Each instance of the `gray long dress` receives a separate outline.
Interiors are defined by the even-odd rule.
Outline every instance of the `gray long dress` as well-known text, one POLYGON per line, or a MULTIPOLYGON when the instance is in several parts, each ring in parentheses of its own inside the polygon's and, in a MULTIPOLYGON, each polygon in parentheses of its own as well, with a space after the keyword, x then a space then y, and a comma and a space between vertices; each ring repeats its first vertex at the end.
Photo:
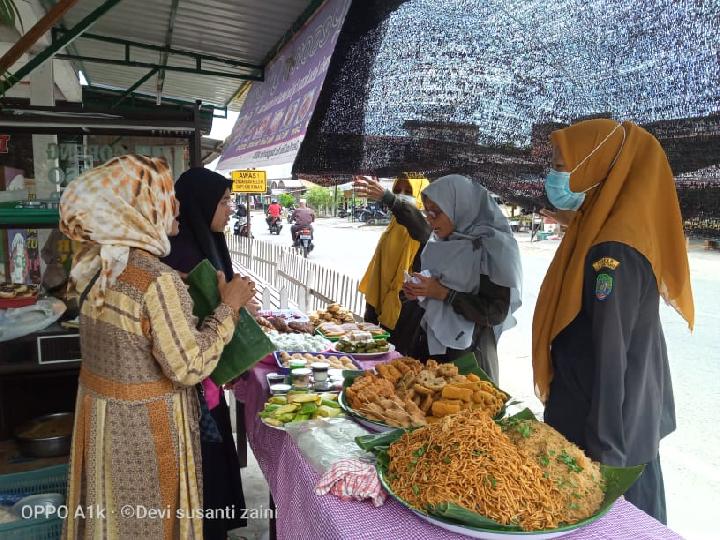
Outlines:
POLYGON ((659 293, 654 273, 647 259, 634 249, 622 243, 606 242, 595 246, 589 251, 585 263, 582 308, 576 319, 554 339, 551 348, 554 376, 545 410, 545 421, 585 450, 593 459, 609 465, 620 466, 647 465, 644 473, 625 495, 626 499, 660 521, 666 524, 666 513, 663 481, 659 458, 659 441, 675 429, 674 401, 666 347, 659 316, 659 293))

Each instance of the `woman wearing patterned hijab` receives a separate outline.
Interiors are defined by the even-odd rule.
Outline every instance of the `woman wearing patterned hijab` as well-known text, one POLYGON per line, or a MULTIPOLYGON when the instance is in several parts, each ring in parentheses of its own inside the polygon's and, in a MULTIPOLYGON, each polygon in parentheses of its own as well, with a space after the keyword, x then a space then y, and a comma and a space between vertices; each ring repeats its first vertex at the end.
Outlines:
POLYGON ((72 288, 80 297, 80 329, 83 364, 80 373, 70 465, 67 503, 69 508, 106 508, 106 516, 69 517, 65 525, 65 537, 136 538, 202 538, 202 520, 185 518, 202 508, 202 499, 197 397, 193 386, 213 372, 225 344, 231 339, 238 311, 254 294, 252 283, 237 278, 227 284, 223 274, 218 278, 222 303, 198 330, 189 294, 176 272, 158 260, 170 252, 169 236, 178 233, 176 202, 170 170, 164 160, 130 155, 114 159, 78 177, 65 189, 60 206, 62 232, 82 245, 71 270, 72 288), (161 517, 141 519, 115 511, 126 505, 167 510, 161 517))

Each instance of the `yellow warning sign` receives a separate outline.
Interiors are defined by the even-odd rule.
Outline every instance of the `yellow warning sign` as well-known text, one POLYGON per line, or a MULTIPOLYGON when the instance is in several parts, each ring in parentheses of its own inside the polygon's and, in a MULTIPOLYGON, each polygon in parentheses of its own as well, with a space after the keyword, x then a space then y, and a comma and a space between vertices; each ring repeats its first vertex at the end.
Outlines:
POLYGON ((231 177, 233 182, 232 191, 234 193, 265 193, 267 189, 267 182, 266 171, 256 170, 236 170, 231 172, 231 177))

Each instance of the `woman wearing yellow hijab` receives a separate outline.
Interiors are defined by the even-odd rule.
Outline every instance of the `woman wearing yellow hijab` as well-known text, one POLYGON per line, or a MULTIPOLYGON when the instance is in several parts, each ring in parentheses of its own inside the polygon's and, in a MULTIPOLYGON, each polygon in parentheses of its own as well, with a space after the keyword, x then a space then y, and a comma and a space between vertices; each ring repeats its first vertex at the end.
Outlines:
POLYGON ((545 182, 548 199, 559 210, 576 211, 540 289, 533 322, 533 365, 536 394, 545 404, 545 421, 588 452, 592 458, 606 464, 620 466, 646 464, 645 472, 624 497, 665 524, 666 520, 664 489, 658 451, 660 439, 675 430, 674 401, 666 348, 659 315, 659 296, 674 307, 693 329, 694 311, 683 226, 672 171, 658 140, 632 122, 598 119, 582 122, 552 133, 553 167, 545 182))
MULTIPOLYGON (((396 218, 393 216, 386 230, 380 238, 374 255, 358 288, 366 297, 367 308, 365 315, 366 321, 381 325, 389 330, 394 330, 402 306, 399 294, 403 286, 405 272, 411 271, 420 246, 419 242, 411 238, 407 229, 397 222, 396 218)), ((391 208, 395 199, 414 205, 422 209, 421 191, 430 183, 424 178, 411 178, 403 172, 394 182, 392 193, 387 195, 391 208)))

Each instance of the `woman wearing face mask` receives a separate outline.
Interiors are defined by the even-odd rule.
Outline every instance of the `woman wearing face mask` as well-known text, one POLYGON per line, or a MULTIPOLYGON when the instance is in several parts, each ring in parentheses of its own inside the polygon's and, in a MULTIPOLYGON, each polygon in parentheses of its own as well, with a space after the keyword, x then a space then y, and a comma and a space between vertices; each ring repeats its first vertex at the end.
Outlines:
MULTIPOLYGON (((405 227, 399 223, 394 215, 378 243, 375 253, 358 288, 366 297, 365 321, 381 325, 392 333, 400 314, 401 303, 399 294, 403 286, 405 273, 414 270, 419 272, 419 257, 416 257, 419 251, 420 243, 412 238, 405 227)), ((422 208, 420 193, 429 184, 426 178, 411 178, 403 172, 396 180, 391 191, 382 190, 381 199, 393 212, 406 204, 412 208, 422 208)))
MULTIPOLYGON (((485 188, 460 175, 451 175, 436 180, 425 189, 422 196, 426 217, 414 206, 395 202, 391 209, 398 222, 406 227, 411 237, 420 243, 419 265, 415 266, 430 277, 414 272, 417 283, 406 283, 403 290, 405 300, 395 331, 395 342, 401 353, 424 360, 431 358, 441 361, 451 361, 470 351, 474 351, 480 366, 497 382, 499 373, 496 345, 502 331, 514 325, 512 314, 520 305, 522 274, 518 248, 507 220, 485 188)), ((368 192, 377 197, 377 188, 370 184, 368 192)))
MULTIPOLYGON (((175 185, 175 194, 180 203, 179 234, 171 239, 171 252, 162 262, 184 274, 189 273, 197 264, 207 258, 228 282, 235 276, 224 233, 227 223, 233 212, 231 188, 233 182, 219 174, 202 167, 189 169, 180 176, 175 185)), ((223 392, 207 377, 197 389, 202 409, 201 424, 201 445, 203 464, 204 509, 221 509, 234 506, 237 510, 245 507, 240 472, 240 465, 232 434, 230 414, 223 392)), ((246 526, 246 520, 241 519, 239 510, 232 519, 203 519, 203 532, 206 539, 226 539, 228 530, 246 526)), ((258 308, 253 299, 245 306, 252 312, 258 308)))
POLYGON ((658 452, 660 439, 675 429, 674 402, 666 349, 659 316, 659 295, 676 308, 692 329, 694 312, 683 226, 672 172, 658 140, 634 123, 599 119, 586 121, 552 133, 554 170, 547 176, 546 189, 549 200, 560 211, 576 211, 539 292, 533 323, 533 365, 536 394, 545 404, 545 420, 600 462, 616 466, 647 465, 642 476, 624 497, 665 524, 666 516, 663 481, 658 452))

